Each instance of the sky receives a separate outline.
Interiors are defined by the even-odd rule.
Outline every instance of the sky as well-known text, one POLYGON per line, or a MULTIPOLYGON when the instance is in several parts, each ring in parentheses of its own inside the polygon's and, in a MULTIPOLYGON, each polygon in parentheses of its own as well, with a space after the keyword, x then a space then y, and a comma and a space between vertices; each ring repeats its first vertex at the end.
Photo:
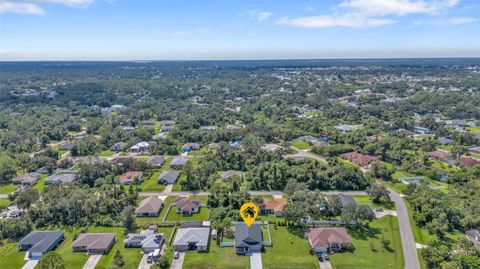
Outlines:
POLYGON ((369 58, 459 57, 480 57, 480 0, 246 0, 0 0, 0 61, 49 60, 212 60, 279 59, 369 58))

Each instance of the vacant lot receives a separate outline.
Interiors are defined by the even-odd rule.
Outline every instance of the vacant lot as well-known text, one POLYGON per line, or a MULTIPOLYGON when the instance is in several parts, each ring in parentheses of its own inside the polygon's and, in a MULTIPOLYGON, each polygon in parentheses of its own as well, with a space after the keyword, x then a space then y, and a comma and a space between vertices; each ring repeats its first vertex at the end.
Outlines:
POLYGON ((369 227, 355 228, 348 229, 349 233, 353 240, 353 244, 356 249, 352 252, 346 252, 334 254, 330 257, 333 268, 340 269, 352 269, 365 268, 378 269, 389 268, 404 269, 404 263, 403 254, 397 218, 388 216, 377 219, 370 223, 369 227), (386 249, 381 242, 382 237, 390 241, 390 250, 386 249))
POLYGON ((357 203, 361 205, 369 205, 372 209, 379 208, 391 210, 395 210, 395 204, 392 202, 384 202, 383 200, 379 203, 374 203, 369 196, 365 195, 355 195, 357 196, 352 196, 357 203))

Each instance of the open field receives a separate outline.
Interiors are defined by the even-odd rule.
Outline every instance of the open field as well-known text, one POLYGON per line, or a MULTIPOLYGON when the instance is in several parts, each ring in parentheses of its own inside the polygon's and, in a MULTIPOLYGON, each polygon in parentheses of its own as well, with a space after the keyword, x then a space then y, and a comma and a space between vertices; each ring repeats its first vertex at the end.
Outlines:
POLYGON ((308 150, 313 148, 308 142, 302 141, 296 141, 292 143, 292 146, 297 147, 299 149, 304 150, 308 150))

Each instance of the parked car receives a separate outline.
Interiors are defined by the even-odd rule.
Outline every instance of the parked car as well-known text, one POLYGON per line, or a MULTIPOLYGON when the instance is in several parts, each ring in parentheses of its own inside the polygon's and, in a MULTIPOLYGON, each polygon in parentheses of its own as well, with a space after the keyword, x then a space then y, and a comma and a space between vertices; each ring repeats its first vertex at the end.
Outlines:
POLYGON ((175 251, 174 255, 174 259, 178 259, 179 257, 179 252, 177 251, 175 251))
POLYGON ((381 208, 375 208, 375 212, 383 212, 383 209, 381 208))
POLYGON ((149 253, 147 257, 147 263, 152 263, 153 261, 153 253, 149 253))
POLYGON ((323 256, 324 260, 328 261, 329 260, 329 256, 326 254, 324 255, 323 256))

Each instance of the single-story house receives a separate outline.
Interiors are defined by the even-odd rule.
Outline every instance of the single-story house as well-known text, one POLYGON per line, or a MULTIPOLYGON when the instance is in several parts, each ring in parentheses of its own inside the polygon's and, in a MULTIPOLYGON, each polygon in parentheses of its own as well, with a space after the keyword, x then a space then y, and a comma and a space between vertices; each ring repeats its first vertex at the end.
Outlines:
POLYGON ((179 177, 180 173, 180 171, 166 170, 161 173, 157 180, 157 183, 175 184, 179 177))
POLYGON ((196 199, 190 199, 186 197, 177 197, 175 201, 176 211, 177 213, 182 215, 183 216, 189 216, 193 214, 194 213, 198 213, 200 209, 200 201, 196 199))
POLYGON ((194 150, 198 150, 200 149, 200 145, 197 143, 185 143, 182 147, 182 152, 188 152, 194 150))
POLYGON ((130 171, 123 174, 119 177, 119 180, 120 184, 130 184, 134 182, 135 180, 142 181, 143 179, 143 172, 139 171, 130 171))
POLYGON ((151 167, 155 168, 159 168, 163 167, 164 164, 166 160, 165 157, 161 156, 153 156, 148 159, 147 164, 151 167))
POLYGON ((66 184, 70 183, 74 181, 76 177, 76 173, 75 171, 67 170, 61 170, 63 171, 59 171, 52 175, 46 178, 45 177, 44 183, 45 185, 54 184, 66 184))
POLYGON ((115 143, 110 149, 111 151, 116 152, 121 152, 127 149, 128 145, 128 143, 124 142, 117 142, 119 143, 115 143))
POLYGON ((416 126, 414 127, 413 127, 412 131, 417 134, 432 134, 432 132, 429 128, 416 126))
POLYGON ((111 160, 112 165, 117 166, 123 166, 125 164, 134 160, 134 158, 130 157, 116 157, 111 160))
POLYGON ((185 157, 174 157, 171 163, 170 162, 170 167, 172 168, 176 168, 184 166, 187 162, 189 160, 185 157))
POLYGON ((156 226, 155 229, 151 229, 143 230, 139 233, 133 233, 127 234, 126 238, 124 239, 124 243, 125 247, 136 248, 142 248, 143 253, 149 253, 153 252, 157 249, 161 249, 164 241, 164 233, 156 233, 156 226))
POLYGON ((172 126, 174 125, 174 121, 170 120, 162 120, 161 122, 160 120, 160 125, 163 126, 172 126))
POLYGON ((348 245, 352 245, 352 240, 348 234, 345 228, 314 228, 309 231, 308 236, 309 243, 315 253, 319 254, 323 254, 329 252, 336 252, 341 251, 344 247, 348 245))
POLYGON ((87 252, 87 254, 104 254, 108 253, 116 241, 116 234, 112 233, 81 233, 77 238, 72 244, 73 252, 87 252))
POLYGON ((305 136, 298 137, 297 139, 294 140, 298 141, 302 141, 304 142, 313 143, 314 141, 318 141, 319 139, 313 136, 309 135, 305 136))
POLYGON ((161 133, 171 131, 173 128, 173 126, 161 126, 160 128, 160 132, 163 132, 161 133))
POLYGON ((248 228, 245 223, 241 222, 237 222, 235 226, 235 242, 234 246, 237 254, 246 254, 254 252, 260 252, 262 248, 263 244, 263 240, 261 228, 259 223, 255 222, 248 228))
POLYGON ((324 141, 320 140, 316 140, 316 141, 311 142, 313 147, 324 147, 328 145, 328 143, 324 141))
POLYGON ((277 144, 264 144, 266 145, 261 146, 261 150, 269 152, 275 152, 275 151, 283 149, 283 147, 277 144))
POLYGON ((449 144, 453 143, 453 139, 452 139, 448 137, 439 137, 437 140, 439 144, 446 146, 447 145, 451 145, 449 144))
POLYGON ((372 162, 377 159, 375 156, 371 156, 369 155, 363 154, 356 152, 348 152, 350 153, 345 153, 341 155, 343 159, 347 160, 357 165, 362 167, 366 167, 372 162))
POLYGON ((466 236, 468 240, 472 241, 475 247, 480 250, 480 231, 477 229, 471 229, 473 230, 466 231, 466 236))
POLYGON ((64 151, 69 151, 74 147, 74 143, 66 143, 61 145, 60 145, 58 149, 64 151))
POLYGON ((286 200, 282 198, 278 198, 280 199, 269 200, 271 199, 264 199, 262 204, 260 206, 259 204, 260 214, 264 215, 269 214, 274 214, 275 216, 280 217, 283 215, 285 205, 287 204, 286 200))
POLYGON ((20 184, 23 186, 32 186, 37 182, 40 177, 39 173, 35 172, 30 172, 32 173, 27 173, 15 178, 12 180, 14 184, 20 184))
POLYGON ((121 128, 126 132, 133 132, 136 128, 137 127, 129 126, 125 126, 121 128))
POLYGON ((38 258, 42 257, 45 253, 54 249, 64 240, 64 231, 32 231, 28 234, 18 242, 18 251, 28 251, 27 258, 38 258))
POLYGON ((149 197, 141 201, 139 205, 135 210, 135 215, 139 217, 146 216, 159 216, 159 213, 163 206, 163 200, 159 198, 156 196, 149 196, 149 197))
POLYGON ((130 148, 130 152, 135 152, 139 153, 147 151, 150 149, 150 144, 147 142, 145 140, 134 145, 130 148))
POLYGON ((361 207, 365 208, 367 212, 373 215, 374 215, 374 213, 372 209, 369 205, 360 205, 350 196, 341 193, 336 195, 335 195, 340 201, 340 202, 343 208, 350 204, 354 205, 356 208, 361 207))
POLYGON ((239 130, 241 129, 241 127, 236 125, 230 125, 232 124, 228 125, 224 128, 227 130, 232 130, 230 131, 239 130))
POLYGON ((212 143, 208 144, 208 149, 215 150, 220 148, 220 143, 212 143))
POLYGON ((200 130, 214 131, 217 130, 217 126, 200 126, 200 130))
POLYGON ((182 228, 178 229, 173 245, 174 250, 183 252, 188 251, 207 251, 208 244, 209 240, 210 228, 208 227, 204 227, 200 228, 182 228))
POLYGON ((333 127, 336 131, 344 133, 345 132, 349 132, 354 130, 358 128, 360 126, 356 125, 350 125, 345 124, 341 125, 338 125, 333 127))
POLYGON ((407 136, 412 137, 416 134, 415 133, 411 131, 406 129, 401 128, 395 131, 397 133, 402 133, 407 136))
POLYGON ((242 177, 243 176, 243 172, 239 171, 232 170, 228 170, 226 171, 222 171, 220 174, 221 179, 225 181, 229 179, 234 176, 242 177))
POLYGON ((424 178, 423 176, 418 176, 420 177, 408 177, 400 178, 399 180, 406 185, 414 184, 418 185, 424 178))
POLYGON ((476 159, 469 157, 461 156, 457 161, 460 166, 465 167, 473 167, 479 165, 480 165, 480 161, 476 159))
POLYGON ((445 161, 451 158, 452 156, 453 155, 449 152, 444 150, 437 150, 427 153, 430 157, 434 159, 439 160, 445 161))

